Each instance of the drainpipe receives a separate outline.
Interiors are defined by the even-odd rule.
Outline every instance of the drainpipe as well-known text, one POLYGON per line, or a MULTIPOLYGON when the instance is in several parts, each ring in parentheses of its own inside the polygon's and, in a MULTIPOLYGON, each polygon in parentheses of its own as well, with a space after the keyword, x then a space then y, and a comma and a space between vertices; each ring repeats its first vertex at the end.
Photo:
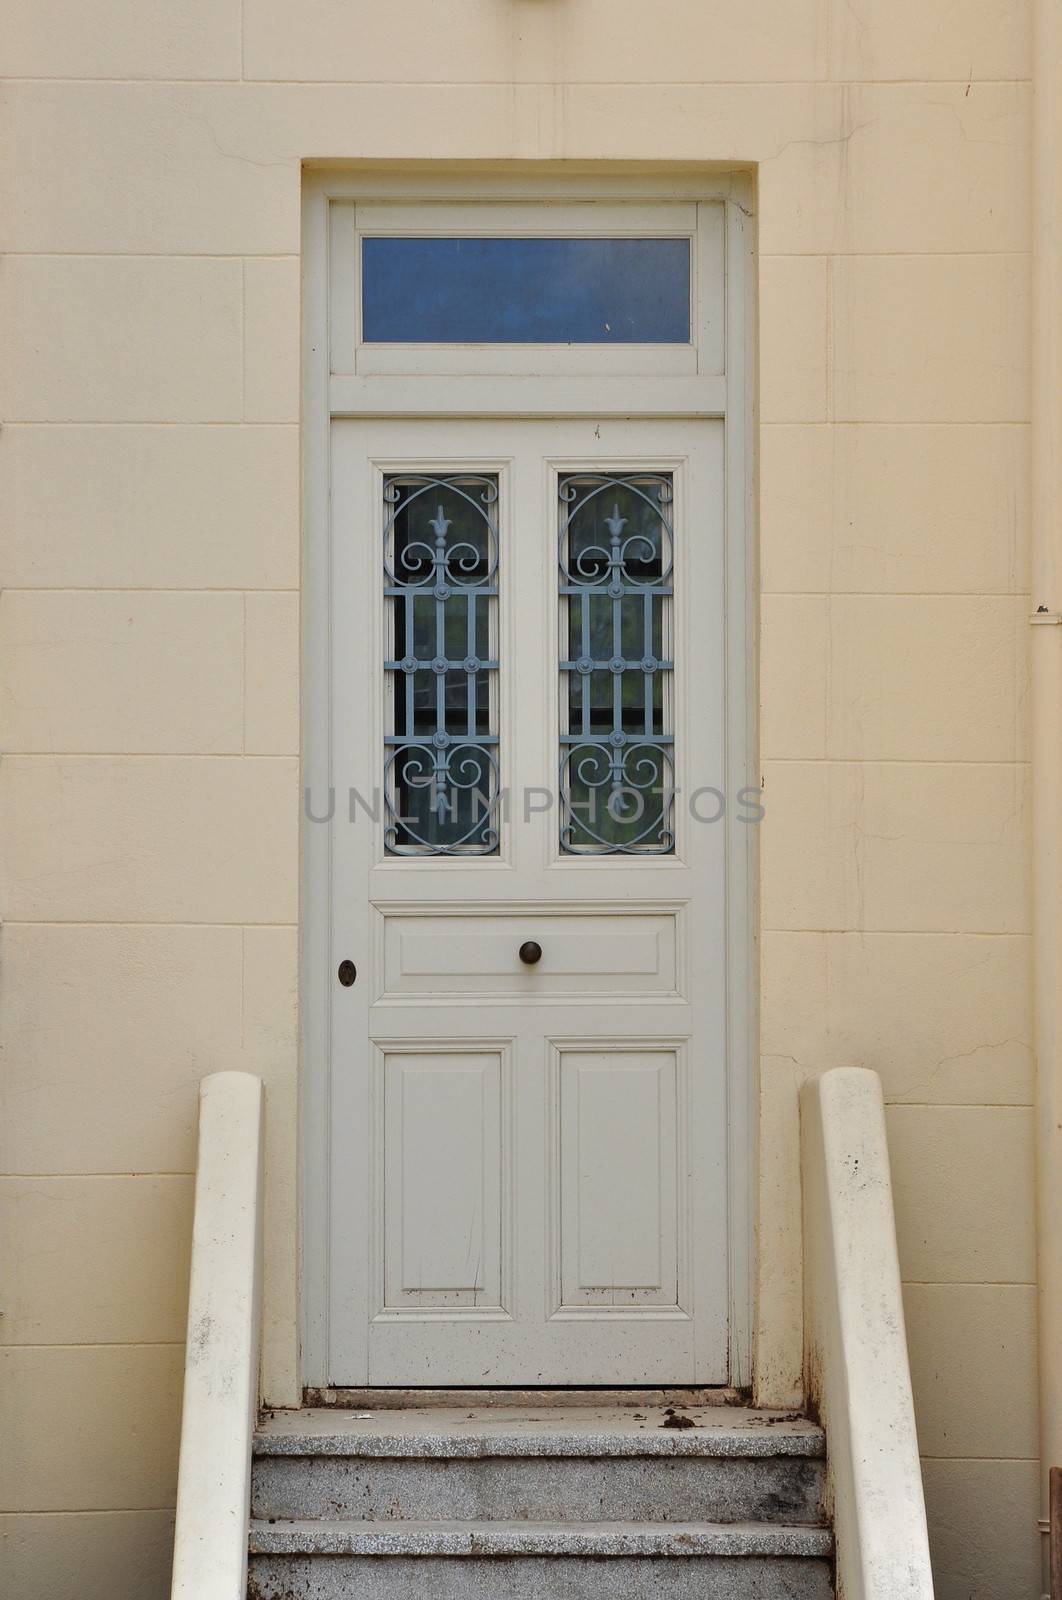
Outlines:
POLYGON ((1032 404, 1032 623, 1030 657, 1032 684, 1034 1010, 1036 1073, 1038 1284, 1041 1522, 1044 1594, 1062 1600, 1062 1571, 1058 1571, 1062 1531, 1057 1527, 1051 1540, 1049 1476, 1051 1467, 1062 1467, 1062 104, 1062 0, 1035 0, 1033 77, 1032 404), (1055 1572, 1051 1572, 1050 1545, 1056 1548, 1055 1572))

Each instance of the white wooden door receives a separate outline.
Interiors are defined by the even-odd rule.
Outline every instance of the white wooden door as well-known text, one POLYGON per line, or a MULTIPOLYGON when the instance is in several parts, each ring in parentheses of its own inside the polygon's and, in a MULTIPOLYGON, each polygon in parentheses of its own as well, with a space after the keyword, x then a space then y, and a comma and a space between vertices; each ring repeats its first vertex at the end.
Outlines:
POLYGON ((335 1385, 550 1385, 726 1383, 728 1374, 725 804, 724 562, 722 421, 333 421, 332 586, 332 1004, 328 1380, 335 1385), (357 968, 353 984, 338 979, 341 960, 357 968))

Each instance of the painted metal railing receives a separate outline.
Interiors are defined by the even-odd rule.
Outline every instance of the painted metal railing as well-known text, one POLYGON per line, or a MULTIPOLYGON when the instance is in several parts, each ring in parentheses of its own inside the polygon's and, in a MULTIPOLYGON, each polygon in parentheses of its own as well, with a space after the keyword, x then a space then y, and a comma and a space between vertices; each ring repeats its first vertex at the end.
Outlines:
POLYGON ((831 1069, 805 1085, 801 1098, 806 1376, 807 1394, 826 1426, 829 1493, 836 1540, 838 1592, 848 1600, 932 1600, 933 1588, 904 1321, 882 1092, 878 1075, 865 1069, 831 1069))
POLYGON ((246 1592, 252 1434, 258 1405, 261 1288, 264 1094, 261 1080, 250 1074, 224 1071, 205 1078, 200 1087, 198 1152, 174 1554, 171 1600, 243 1600, 246 1592))

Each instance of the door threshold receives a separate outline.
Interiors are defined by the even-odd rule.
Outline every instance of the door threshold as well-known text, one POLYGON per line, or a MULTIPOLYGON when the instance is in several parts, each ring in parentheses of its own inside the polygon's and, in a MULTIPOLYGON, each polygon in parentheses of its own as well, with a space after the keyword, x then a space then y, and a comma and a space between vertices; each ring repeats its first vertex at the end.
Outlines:
POLYGON ((486 1407, 554 1408, 747 1406, 749 1394, 731 1387, 610 1387, 386 1388, 331 1386, 304 1388, 303 1407, 382 1410, 391 1409, 486 1407))

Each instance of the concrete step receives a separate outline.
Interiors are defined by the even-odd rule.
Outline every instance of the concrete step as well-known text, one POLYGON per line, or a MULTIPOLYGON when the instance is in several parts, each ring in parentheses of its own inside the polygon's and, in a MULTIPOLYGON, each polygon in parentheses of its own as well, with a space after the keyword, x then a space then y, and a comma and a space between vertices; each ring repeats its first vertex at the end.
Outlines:
POLYGON ((786 1414, 705 1406, 676 1414, 661 1410, 507 1411, 493 1407, 486 1410, 383 1412, 372 1415, 326 1411, 273 1414, 256 1437, 252 1507, 256 1519, 304 1519, 633 1522, 744 1522, 821 1523, 824 1443, 821 1429, 786 1414))
POLYGON ((649 1596, 677 1600, 830 1600, 832 1535, 823 1527, 751 1523, 563 1522, 559 1523, 438 1521, 392 1522, 317 1520, 255 1522, 250 1531, 249 1600, 336 1600, 356 1594, 360 1600, 399 1600, 414 1589, 434 1600, 536 1600, 547 1594, 570 1600, 645 1600, 649 1596))
POLYGON ((733 1458, 655 1455, 642 1457, 425 1459, 357 1458, 322 1456, 259 1458, 254 1469, 252 1509, 256 1519, 357 1517, 368 1520, 541 1520, 689 1522, 707 1516, 716 1522, 779 1521, 814 1524, 822 1520, 822 1461, 805 1457, 733 1458))

